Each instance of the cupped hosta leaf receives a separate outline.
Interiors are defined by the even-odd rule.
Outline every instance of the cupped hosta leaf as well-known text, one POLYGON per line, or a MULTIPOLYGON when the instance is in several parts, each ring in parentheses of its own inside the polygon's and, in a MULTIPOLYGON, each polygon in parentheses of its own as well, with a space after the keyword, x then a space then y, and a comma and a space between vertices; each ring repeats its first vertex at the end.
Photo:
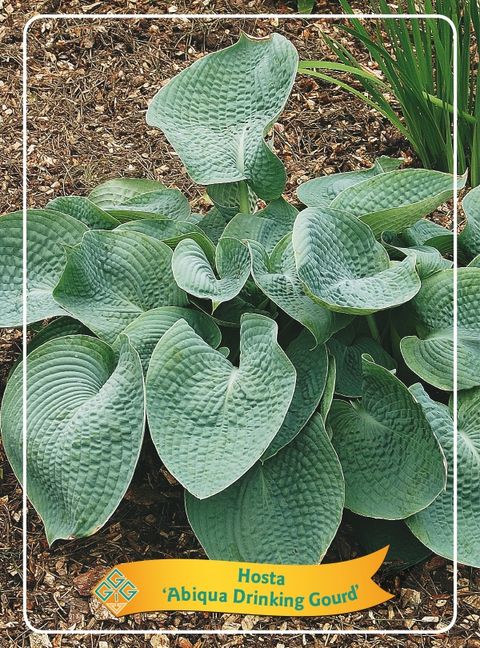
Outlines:
POLYGON ((162 241, 173 248, 183 239, 188 238, 193 240, 200 245, 210 262, 214 264, 215 254, 215 245, 198 226, 190 222, 167 219, 150 220, 148 219, 140 219, 124 223, 117 228, 117 231, 137 231, 162 241))
POLYGON ((239 41, 230 47, 203 57, 181 72, 157 93, 150 104, 147 114, 147 124, 161 128, 180 157, 194 181, 200 184, 209 185, 246 180, 256 195, 265 200, 277 199, 284 190, 286 178, 284 167, 264 141, 265 133, 282 111, 294 82, 298 59, 295 47, 283 36, 276 34, 264 39, 254 39, 242 33, 239 41), (222 90, 212 93, 213 86, 222 90))
POLYGON ((299 186, 297 190, 297 195, 300 201, 308 207, 320 207, 329 206, 336 196, 346 189, 376 175, 397 169, 403 163, 403 159, 397 158, 390 158, 386 156, 382 156, 377 159, 372 167, 355 171, 331 174, 310 180, 299 186))
MULTIPOLYGON (((166 188, 162 188, 157 190, 133 196, 116 205, 108 210, 114 215, 120 212, 131 212, 134 219, 136 212, 143 213, 155 214, 159 215, 163 218, 169 218, 175 220, 186 220, 190 217, 191 211, 188 201, 184 195, 177 189, 166 188)), ((125 216, 120 215, 120 220, 125 220, 125 216)))
POLYGON ((187 304, 186 294, 175 284, 171 270, 172 251, 166 244, 137 231, 87 231, 80 245, 71 249, 64 272, 54 292, 54 297, 59 304, 96 334, 112 343, 121 331, 142 313, 158 306, 182 306, 187 304))
POLYGON ((425 245, 417 245, 409 247, 404 247, 402 237, 391 236, 391 232, 383 232, 381 239, 389 254, 391 259, 402 259, 410 256, 414 258, 417 272, 422 280, 439 271, 453 266, 453 262, 443 257, 437 248, 425 245))
POLYGON ((87 335, 89 334, 89 330, 80 322, 70 317, 64 316, 55 319, 42 328, 40 330, 31 340, 28 344, 28 349, 29 353, 38 347, 52 339, 65 336, 82 334, 87 335))
MULTIPOLYGON (((68 215, 52 210, 41 210, 33 209, 27 211, 27 324, 65 313, 64 309, 53 299, 52 292, 63 270, 66 260, 64 245, 73 245, 79 242, 87 229, 85 225, 68 215)), ((22 327, 23 306, 23 213, 19 211, 1 216, 0 222, 0 327, 22 327)))
POLYGON ((292 231, 294 222, 298 211, 281 198, 273 201, 264 209, 259 211, 254 214, 248 214, 238 213, 227 225, 222 236, 233 238, 240 240, 251 240, 256 241, 262 245, 268 253, 272 252, 274 248, 281 239, 292 231))
POLYGON ((453 249, 454 233, 438 224, 428 219, 420 219, 413 225, 402 232, 402 236, 407 246, 420 246, 424 245, 436 248, 443 255, 453 253, 453 249))
POLYGON ((345 315, 335 313, 314 302, 305 292, 297 273, 290 234, 279 242, 270 256, 266 252, 262 245, 254 241, 248 243, 252 261, 252 275, 257 285, 269 299, 275 303, 291 317, 305 326, 312 333, 318 345, 325 342, 334 332, 347 325, 350 318, 345 315))
POLYGON ((199 498, 206 498, 221 491, 241 477, 261 456, 281 426, 294 394, 296 371, 276 340, 277 326, 274 321, 262 316, 249 314, 242 318, 240 337, 240 368, 233 366, 223 354, 213 350, 185 321, 179 320, 165 333, 157 345, 151 358, 147 375, 147 408, 150 431, 159 455, 169 470, 185 488, 199 498))
MULTIPOLYGON (((426 169, 403 169, 381 174, 348 188, 338 195, 331 203, 332 208, 343 211, 344 210, 358 217, 370 226, 376 236, 380 236, 383 231, 389 230, 399 232, 403 230, 430 213, 453 195, 453 175, 426 169)), ((465 186, 466 176, 459 178, 458 188, 465 186)))
POLYGON ((165 332, 179 319, 185 320, 193 329, 199 335, 212 347, 218 347, 221 340, 221 332, 217 325, 212 318, 200 311, 183 307, 167 306, 153 309, 143 313, 124 329, 123 334, 127 335, 131 344, 139 354, 144 371, 146 372, 151 356, 156 345, 165 332))
MULTIPOLYGON (((207 189, 208 195, 217 209, 225 218, 230 219, 241 211, 241 204, 242 186, 240 182, 227 183, 210 185, 207 189)), ((257 197, 247 185, 249 212, 254 213, 257 207, 257 197)))
MULTIPOLYGON (((96 338, 80 335, 53 339, 34 350, 28 357, 27 384, 27 494, 44 523, 49 544, 60 538, 77 538, 93 534, 109 519, 121 500, 131 480, 141 447, 144 427, 144 390, 141 364, 137 354, 125 338, 120 346, 118 362, 110 346, 96 338)), ((22 476, 22 365, 18 365, 8 384, 2 404, 1 421, 4 448, 18 478, 22 476)))
POLYGON ((262 457, 262 461, 267 460, 292 441, 305 425, 317 407, 319 403, 325 387, 327 375, 328 363, 325 345, 315 345, 315 340, 308 331, 303 330, 298 337, 291 342, 286 350, 286 354, 295 368, 297 373, 295 391, 288 411, 281 427, 262 457))
MULTIPOLYGON (((422 379, 440 389, 451 391, 453 387, 453 285, 454 277, 453 270, 443 270, 424 280, 420 291, 411 304, 413 310, 418 336, 409 336, 402 338, 400 346, 402 355, 407 366, 422 379)), ((458 347, 458 369, 457 376, 459 389, 468 389, 480 384, 480 373, 478 369, 480 361, 480 268, 458 268, 458 347)))
POLYGON ((421 408, 405 385, 386 369, 370 361, 366 355, 362 360, 363 385, 361 402, 334 401, 327 422, 333 433, 332 442, 337 452, 344 472, 346 484, 346 507, 355 512, 368 517, 388 519, 402 519, 428 506, 445 487, 446 479, 445 459, 440 446, 421 408))
MULTIPOLYGON (((325 424, 334 398, 336 379, 336 367, 335 358, 331 353, 327 351, 328 363, 327 373, 325 386, 319 406, 318 411, 321 416, 325 424)), ((331 439, 331 432, 329 428, 327 428, 327 433, 331 439)))
POLYGON ((231 300, 239 294, 250 274, 250 259, 248 248, 238 240, 225 238, 220 240, 217 245, 215 255, 215 264, 219 279, 216 275, 202 247, 192 239, 184 239, 177 246, 173 254, 172 263, 173 276, 179 287, 195 297, 212 300, 214 305, 231 300))
POLYGON ((201 501, 186 492, 186 509, 189 522, 210 559, 233 560, 263 563, 298 564, 313 564, 321 562, 340 524, 344 500, 344 484, 341 468, 334 450, 326 434, 321 417, 316 413, 295 440, 263 464, 258 463, 242 478, 222 493, 201 501))
POLYGON ((154 191, 161 190, 166 188, 163 184, 157 181, 143 178, 115 178, 107 181, 99 185, 92 190, 88 197, 90 201, 107 211, 138 195, 154 191))
POLYGON ((375 240, 371 228, 354 216, 327 208, 308 208, 298 214, 294 227, 292 240, 299 277, 314 300, 335 311, 356 314, 367 314, 408 302, 420 289, 420 280, 415 270, 415 259, 407 258, 401 262, 391 262, 383 246, 375 240))
POLYGON ((335 393, 347 397, 360 397, 362 393, 362 354, 368 354, 378 364, 391 370, 395 368, 396 364, 392 357, 372 338, 358 332, 354 321, 354 324, 339 332, 328 341, 328 348, 335 358, 336 370, 336 380, 335 393))
POLYGON ((467 194, 463 200, 462 205, 467 219, 466 224, 459 236, 458 241, 459 245, 466 253, 472 257, 480 254, 480 187, 476 187, 467 194))
POLYGON ((92 229, 112 229, 119 225, 119 221, 87 198, 80 196, 62 196, 49 201, 46 208, 68 214, 80 221, 92 229))

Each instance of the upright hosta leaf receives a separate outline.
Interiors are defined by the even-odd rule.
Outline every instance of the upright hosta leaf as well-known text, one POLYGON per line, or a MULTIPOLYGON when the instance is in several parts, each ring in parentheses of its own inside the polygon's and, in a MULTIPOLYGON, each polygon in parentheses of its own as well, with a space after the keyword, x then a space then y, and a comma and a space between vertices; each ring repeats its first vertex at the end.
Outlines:
POLYGON ((306 295, 297 273, 290 234, 278 243, 270 258, 261 244, 254 241, 248 243, 252 260, 252 275, 256 283, 266 296, 276 304, 291 317, 305 326, 312 333, 318 345, 325 342, 331 335, 349 322, 348 316, 336 314, 313 301, 306 295))
POLYGON ((215 255, 215 247, 213 243, 198 226, 190 222, 167 219, 150 220, 148 219, 140 219, 124 223, 117 228, 117 231, 137 231, 162 241, 174 249, 179 242, 186 238, 194 240, 204 251, 210 263, 214 263, 215 255))
POLYGON ((314 300, 334 311, 356 314, 368 314, 407 302, 417 293, 420 287, 420 280, 415 271, 415 259, 407 258, 401 262, 391 262, 383 246, 376 241, 370 227, 354 216, 327 208, 308 208, 298 214, 294 227, 292 240, 299 277, 314 300))
POLYGON ((291 342, 286 350, 286 354, 296 369, 297 376, 295 390, 290 406, 280 429, 263 455, 262 462, 271 457, 293 440, 305 425, 319 404, 326 383, 328 363, 325 345, 315 345, 315 340, 308 331, 303 330, 298 337, 291 342))
POLYGON ((467 194, 463 200, 462 205, 467 219, 466 224, 459 236, 458 241, 459 245, 466 253, 472 257, 480 254, 480 188, 476 187, 467 194))
POLYGON ((171 269, 172 251, 166 244, 138 232, 113 230, 108 232, 88 231, 79 245, 71 249, 64 272, 54 292, 55 299, 59 304, 96 334, 112 343, 120 332, 142 313, 158 306, 182 306, 187 304, 186 294, 175 285, 171 269))
MULTIPOLYGON (((417 336, 403 337, 400 346, 402 355, 407 366, 422 379, 440 389, 451 391, 453 387, 453 283, 454 279, 453 270, 443 270, 424 280, 422 287, 412 304, 417 331, 417 336)), ((480 373, 478 369, 480 361, 480 268, 458 268, 458 336, 457 340, 458 364, 457 380, 459 389, 468 389, 480 384, 480 373)))
POLYGON ((219 494, 201 501, 186 492, 186 507, 188 520, 209 558, 213 559, 282 564, 318 564, 325 554, 340 524, 344 500, 344 484, 341 468, 334 450, 326 434, 321 417, 316 413, 295 440, 263 464, 258 463, 240 480, 219 494))
POLYGON ((180 157, 194 181, 200 184, 209 185, 246 180, 255 194, 266 200, 278 198, 284 190, 286 178, 284 167, 264 141, 265 133, 280 114, 286 102, 295 79, 298 57, 295 47, 283 36, 276 34, 264 39, 254 39, 242 33, 239 41, 232 46, 204 57, 181 72, 154 96, 147 113, 147 124, 161 128, 180 157), (219 92, 212 92, 212 88, 222 88, 219 92))
MULTIPOLYGON (((230 219, 241 211, 241 200, 242 186, 240 182, 227 183, 210 185, 207 189, 208 195, 218 210, 226 219, 230 219)), ((249 212, 254 213, 257 208, 257 198, 251 189, 247 187, 249 212)))
POLYGON ((157 181, 143 178, 115 178, 107 181, 99 185, 92 190, 87 198, 105 211, 109 211, 113 208, 138 195, 160 190, 167 188, 163 184, 157 181))
POLYGON ((372 167, 363 170, 332 174, 310 180, 299 186, 297 190, 297 195, 300 201, 308 207, 322 207, 329 206, 336 196, 349 187, 353 186, 371 177, 396 169, 403 163, 403 159, 391 158, 386 156, 382 156, 377 159, 372 167))
POLYGON ((407 246, 422 246, 424 245, 435 248, 443 255, 453 253, 453 247, 454 233, 438 224, 428 219, 421 219, 401 233, 407 246))
POLYGON ((268 253, 272 252, 274 248, 281 239, 292 231, 294 222, 298 211, 281 198, 273 201, 264 209, 254 214, 248 214, 238 213, 227 225, 222 236, 233 238, 240 240, 251 240, 256 241, 262 245, 268 253))
MULTIPOLYGON (((144 427, 144 390, 141 364, 137 354, 124 338, 120 346, 118 362, 110 346, 96 338, 79 335, 53 339, 34 350, 28 357, 27 386, 27 494, 44 523, 49 544, 60 538, 78 538, 93 534, 109 519, 121 500, 131 480, 141 447, 144 427)), ((18 478, 22 477, 22 365, 18 365, 8 384, 2 404, 1 419, 3 442, 9 460, 18 478)))
MULTIPOLYGON (((64 245, 73 245, 79 242, 87 230, 86 226, 70 216, 53 210, 35 210, 27 210, 27 324, 65 313, 64 309, 53 299, 52 292, 61 274, 66 261, 64 245)), ((0 327, 22 327, 23 298, 23 213, 19 211, 4 215, 0 219, 0 327)))
POLYGON ((240 367, 235 367, 221 353, 212 349, 185 321, 179 320, 163 335, 152 355, 147 375, 147 408, 150 431, 159 455, 172 474, 195 496, 203 499, 221 491, 241 477, 261 456, 281 426, 294 394, 296 371, 276 341, 277 329, 275 322, 263 316, 249 314, 243 317, 240 334, 240 367))
MULTIPOLYGON (((434 552, 453 560, 453 480, 454 440, 453 436, 454 424, 451 412, 447 405, 433 401, 418 382, 409 389, 420 404, 445 453, 448 465, 447 489, 439 495, 430 506, 411 517, 407 518, 406 523, 415 535, 434 552)), ((459 420, 458 443, 458 560, 463 563, 480 565, 480 526, 479 522, 480 464, 480 447, 477 421, 471 420, 459 420)), ((480 416, 480 398, 477 398, 477 420, 480 416)))
POLYGON ((212 318, 200 311, 183 307, 163 306, 143 313, 127 326, 122 333, 128 337, 130 342, 139 354, 144 371, 146 372, 151 356, 156 345, 165 332, 177 321, 181 319, 185 320, 193 329, 198 334, 212 347, 218 347, 221 340, 221 332, 217 325, 212 318))
POLYGON ((334 401, 328 419, 328 424, 333 432, 332 442, 337 452, 344 472, 346 484, 346 507, 355 512, 368 517, 388 519, 402 519, 419 511, 429 505, 445 487, 446 477, 445 459, 439 444, 421 408, 405 385, 386 369, 372 362, 365 355, 362 360, 363 385, 361 402, 334 401))
POLYGON ((178 286, 193 296, 203 299, 211 299, 214 305, 231 300, 239 294, 250 274, 250 257, 247 247, 236 239, 222 238, 217 245, 215 256, 215 264, 219 279, 216 275, 202 247, 192 239, 184 239, 177 246, 173 254, 172 265, 173 274, 178 286))
MULTIPOLYGON (((338 195, 331 203, 332 208, 353 214, 369 225, 377 237, 387 230, 398 232, 403 230, 430 213, 453 195, 453 176, 449 174, 425 169, 403 169, 376 176, 348 188, 338 195)), ((459 178, 458 188, 463 188, 467 176, 459 178)))
POLYGON ((135 195, 129 198, 109 209, 113 215, 119 213, 121 221, 125 219, 120 212, 131 212, 133 219, 136 212, 143 213, 156 214, 164 218, 169 218, 175 220, 186 220, 190 217, 191 211, 188 201, 184 195, 177 189, 165 188, 154 190, 146 193, 135 195))
POLYGON ((392 357, 372 338, 357 332, 356 321, 352 325, 334 335, 327 343, 329 351, 335 356, 336 372, 336 380, 335 393, 347 397, 360 397, 362 393, 362 354, 368 354, 378 364, 391 370, 395 368, 396 364, 392 357))
POLYGON ((91 229, 112 229, 119 225, 119 221, 87 198, 80 196, 62 196, 49 201, 47 205, 47 209, 58 211, 69 215, 84 223, 91 229))

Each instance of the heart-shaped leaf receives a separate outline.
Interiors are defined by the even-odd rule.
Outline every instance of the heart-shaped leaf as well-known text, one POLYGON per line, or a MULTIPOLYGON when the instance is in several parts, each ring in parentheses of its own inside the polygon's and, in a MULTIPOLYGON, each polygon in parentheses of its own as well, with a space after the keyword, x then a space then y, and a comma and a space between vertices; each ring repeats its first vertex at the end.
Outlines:
POLYGON ((161 128, 180 157, 194 181, 200 184, 209 185, 246 180, 255 194, 266 200, 278 198, 284 190, 286 178, 284 167, 264 141, 265 133, 282 111, 295 79, 298 57, 295 47, 283 36, 276 34, 264 39, 254 39, 242 33, 239 41, 232 46, 201 58, 175 77, 154 96, 147 113, 147 124, 161 128), (212 93, 212 87, 221 88, 221 92, 212 93))
POLYGON ((327 343, 329 351, 335 356, 336 374, 336 380, 335 393, 347 397, 360 397, 362 393, 362 354, 368 354, 378 364, 391 370, 397 367, 392 357, 373 339, 357 331, 356 322, 352 325, 334 335, 327 343))
POLYGON ((173 254, 172 263, 173 276, 179 287, 195 297, 212 300, 214 306, 232 299, 239 294, 250 274, 250 257, 247 247, 238 240, 226 238, 222 238, 217 245, 215 256, 215 264, 219 279, 215 274, 202 247, 192 239, 184 239, 177 246, 173 254))
POLYGON ((136 196, 154 191, 161 190, 166 188, 163 184, 157 181, 143 178, 115 178, 107 181, 99 185, 92 190, 88 196, 89 200, 106 211, 110 211, 110 209, 122 204, 126 201, 136 196))
POLYGON ((194 240, 204 251, 210 263, 214 264, 215 256, 215 247, 213 243, 198 226, 190 222, 167 219, 150 220, 148 219, 140 219, 124 223, 117 228, 117 231, 137 231, 162 241, 170 247, 174 249, 179 242, 186 238, 194 240))
MULTIPOLYGON (((64 245, 74 245, 80 241, 87 228, 84 224, 68 215, 52 210, 35 210, 27 210, 27 323, 33 323, 53 316, 66 314, 62 307, 53 299, 52 292, 63 270, 66 260, 64 245)), ((22 327, 23 298, 23 212, 19 211, 1 216, 0 224, 0 327, 22 327)))
POLYGON ((355 512, 368 517, 388 519, 402 519, 428 506, 445 487, 446 479, 445 459, 440 446, 421 408, 405 385, 386 369, 362 356, 363 385, 361 402, 334 401, 327 422, 333 433, 332 442, 337 452, 344 472, 346 484, 346 507, 355 512))
POLYGON ((342 471, 334 450, 326 434, 321 417, 316 413, 295 440, 264 464, 258 463, 240 480, 221 493, 205 500, 199 500, 186 492, 186 508, 189 521, 209 558, 214 559, 283 564, 317 564, 323 558, 339 526, 344 502, 344 487, 342 471))
POLYGON ((356 314, 368 314, 407 302, 417 293, 420 287, 420 280, 415 271, 415 259, 407 258, 401 262, 391 262, 383 246, 376 241, 370 227, 354 216, 327 208, 308 208, 298 214, 294 226, 292 240, 299 277, 314 300, 334 311, 356 314))
MULTIPOLYGON (((403 169, 376 176, 348 188, 338 195, 331 203, 332 208, 342 211, 346 211, 358 217, 369 226, 378 238, 385 230, 400 232, 425 216, 429 214, 453 195, 453 175, 426 169, 403 169)), ((465 185, 466 175, 459 178, 458 187, 460 189, 465 185)))
POLYGON ((165 332, 179 319, 185 320, 193 329, 199 335, 212 347, 218 347, 221 341, 221 332, 217 325, 212 318, 200 311, 183 307, 165 306, 146 311, 138 317, 125 328, 122 334, 127 336, 130 342, 139 354, 144 371, 146 372, 151 356, 156 345, 165 332))
POLYGON ((297 274, 293 252, 291 236, 288 235, 278 243, 270 257, 260 243, 253 241, 248 243, 252 260, 252 275, 257 285, 269 299, 275 303, 291 317, 306 327, 312 333, 318 345, 325 342, 333 333, 347 325, 350 320, 348 316, 337 314, 312 301, 306 294, 297 274))
MULTIPOLYGON (((454 357, 453 334, 453 270, 443 270, 424 280, 420 291, 411 304, 413 310, 418 336, 409 336, 402 338, 400 346, 402 355, 407 366, 422 379, 440 389, 451 391, 453 387, 453 361, 454 357)), ((458 316, 458 333, 457 342, 458 364, 457 380, 459 389, 468 389, 480 384, 480 375, 478 369, 480 358, 480 268, 458 268, 457 280, 458 316)))
POLYGON ((119 333, 142 313, 158 306, 182 306, 187 304, 186 294, 175 285, 171 269, 172 250, 165 244, 138 231, 87 231, 80 245, 71 249, 64 272, 54 292, 55 299, 59 304, 96 334, 109 342, 113 342, 119 333))
POLYGON ((235 367, 221 353, 212 349, 185 321, 179 320, 165 333, 157 345, 151 358, 147 375, 147 408, 150 431, 158 452, 168 469, 191 493, 202 499, 218 493, 237 480, 258 460, 282 425, 294 393, 296 371, 276 340, 277 326, 274 321, 262 316, 250 314, 243 316, 240 333, 240 367, 235 367))
POLYGON ((47 209, 58 211, 69 215, 84 223, 89 229, 112 229, 119 225, 119 221, 87 198, 80 196, 61 196, 52 200, 47 203, 47 209))
POLYGON ((472 258, 480 253, 480 187, 478 186, 468 193, 463 200, 462 204, 467 220, 464 228, 458 238, 459 246, 472 258))
POLYGON ((280 429, 270 444, 263 456, 262 461, 267 460, 292 441, 305 425, 319 404, 326 383, 328 363, 325 345, 315 345, 315 340, 308 331, 303 330, 298 337, 291 342, 286 350, 286 354, 295 368, 297 374, 295 390, 290 406, 280 429))
MULTIPOLYGON (((118 359, 107 344, 93 337, 79 335, 53 339, 32 351, 28 358, 27 383, 28 410, 27 415, 27 494, 44 523, 49 544, 60 538, 78 538, 93 534, 109 519, 121 500, 131 480, 141 447, 144 427, 144 390, 141 363, 136 353, 124 337, 120 346, 118 359)), ((23 365, 19 364, 7 386, 2 404, 1 419, 3 442, 9 460, 18 478, 22 477, 22 383, 23 365)))
POLYGON ((346 189, 376 175, 397 169, 403 163, 403 159, 399 158, 390 158, 386 156, 382 156, 377 159, 372 167, 363 170, 332 174, 310 180, 300 185, 297 190, 297 195, 300 201, 308 207, 322 207, 329 206, 336 196, 346 189))
MULTIPOLYGON (((480 438, 478 433, 480 420, 480 389, 460 393, 458 401, 458 514, 457 518, 458 530, 458 561, 464 564, 480 567, 480 501, 478 496, 480 492, 480 438)), ((453 435, 454 425, 452 414, 448 406, 432 400, 420 384, 415 384, 409 388, 420 404, 445 453, 448 464, 448 476, 446 490, 439 495, 430 506, 411 517, 407 518, 406 523, 419 540, 436 553, 449 559, 453 559, 453 493, 454 489, 453 466, 455 448, 453 435)))
POLYGON ((262 245, 268 253, 272 252, 274 248, 281 239, 292 231, 294 222, 298 211, 284 200, 280 199, 273 201, 264 209, 259 211, 254 214, 247 214, 239 213, 228 223, 222 235, 224 237, 229 237, 244 241, 249 240, 256 241, 262 245))

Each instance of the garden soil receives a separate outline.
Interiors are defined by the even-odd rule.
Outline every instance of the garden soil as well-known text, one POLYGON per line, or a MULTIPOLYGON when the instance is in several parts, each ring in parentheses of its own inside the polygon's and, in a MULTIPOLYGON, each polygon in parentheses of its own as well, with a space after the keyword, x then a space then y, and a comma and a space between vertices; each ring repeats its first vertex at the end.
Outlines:
MULTIPOLYGON (((160 131, 146 127, 144 117, 148 101, 162 84, 200 56, 235 42, 240 29, 259 37, 277 30, 291 39, 303 57, 329 57, 321 38, 321 31, 340 36, 336 23, 325 21, 269 19, 241 20, 228 18, 193 21, 175 17, 183 11, 199 13, 292 13, 294 7, 280 2, 194 0, 190 3, 134 2, 0 2, 2 162, 1 213, 22 209, 21 75, 21 30, 27 18, 37 13, 169 13, 173 18, 159 22, 147 19, 98 21, 41 19, 30 27, 28 39, 28 206, 41 208, 51 198, 65 193, 85 195, 97 183, 120 175, 152 177, 187 193, 198 213, 209 208, 203 189, 193 185, 178 159, 160 131)), ((452 565, 438 556, 406 571, 382 577, 382 585, 398 596, 371 611, 357 612, 337 619, 279 618, 206 613, 161 613, 133 616, 117 621, 89 596, 92 585, 116 562, 168 557, 205 557, 185 519, 181 489, 162 465, 152 445, 147 440, 131 487, 116 513, 104 528, 90 538, 47 546, 41 522, 31 510, 29 515, 28 604, 30 622, 37 628, 82 630, 104 628, 104 636, 43 636, 24 628, 21 611, 21 491, 0 447, 0 647, 93 648, 133 647, 160 648, 213 648, 219 646, 282 648, 337 646, 419 646, 480 648, 480 579, 478 571, 459 566, 459 616, 455 628, 447 635, 402 637, 314 636, 301 634, 308 629, 438 628, 447 624, 452 615, 452 565), (274 630, 287 628, 299 631, 294 636, 202 636, 202 630, 274 630), (160 635, 112 636, 107 631, 115 629, 186 629, 199 631, 197 635, 160 635)), ((273 130, 274 148, 287 167, 288 181, 286 196, 294 202, 297 185, 317 175, 368 167, 378 155, 403 156, 406 165, 418 164, 408 144, 388 122, 338 88, 298 76, 289 104, 273 130)), ((2 391, 8 371, 22 349, 19 331, 0 329, 0 374, 2 391)), ((328 555, 328 560, 343 560, 356 556, 360 550, 340 534, 328 555)), ((338 11, 337 1, 318 2, 317 11, 327 13, 338 11)), ((451 211, 447 206, 433 216, 444 225, 451 223, 451 211)), ((366 2, 355 5, 366 12, 372 8, 366 2)), ((355 50, 358 57, 368 63, 362 50, 355 50)))

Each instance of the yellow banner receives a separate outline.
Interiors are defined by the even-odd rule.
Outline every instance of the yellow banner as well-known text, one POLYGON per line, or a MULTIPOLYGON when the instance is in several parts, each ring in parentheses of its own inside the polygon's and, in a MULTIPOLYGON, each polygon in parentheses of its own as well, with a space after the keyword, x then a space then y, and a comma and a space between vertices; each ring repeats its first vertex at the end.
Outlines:
POLYGON ((368 555, 344 562, 315 565, 283 565, 188 559, 163 559, 117 564, 95 587, 92 592, 116 617, 142 612, 165 610, 205 611, 277 616, 318 616, 339 614, 369 608, 390 599, 394 596, 382 589, 370 579, 381 565, 388 551, 388 546, 368 555))

